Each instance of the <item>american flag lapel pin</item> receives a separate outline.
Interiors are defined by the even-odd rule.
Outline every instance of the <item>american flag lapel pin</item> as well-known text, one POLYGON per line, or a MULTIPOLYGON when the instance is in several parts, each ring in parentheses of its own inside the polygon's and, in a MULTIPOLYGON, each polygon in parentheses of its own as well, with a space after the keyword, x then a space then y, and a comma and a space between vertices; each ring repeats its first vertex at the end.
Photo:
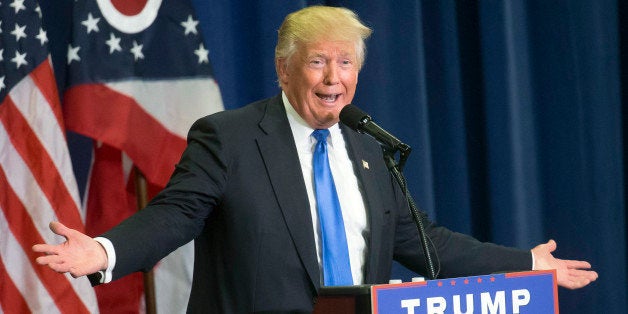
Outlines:
POLYGON ((368 170, 369 169, 369 165, 367 161, 363 160, 362 159, 362 164, 363 168, 368 170))

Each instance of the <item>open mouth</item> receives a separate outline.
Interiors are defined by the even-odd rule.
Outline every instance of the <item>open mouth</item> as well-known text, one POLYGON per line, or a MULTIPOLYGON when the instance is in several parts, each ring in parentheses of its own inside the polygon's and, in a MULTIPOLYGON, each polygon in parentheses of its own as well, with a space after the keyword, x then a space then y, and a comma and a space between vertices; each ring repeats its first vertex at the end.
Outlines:
POLYGON ((331 103, 336 101, 340 94, 322 94, 316 93, 317 97, 318 97, 325 102, 327 102, 331 103))

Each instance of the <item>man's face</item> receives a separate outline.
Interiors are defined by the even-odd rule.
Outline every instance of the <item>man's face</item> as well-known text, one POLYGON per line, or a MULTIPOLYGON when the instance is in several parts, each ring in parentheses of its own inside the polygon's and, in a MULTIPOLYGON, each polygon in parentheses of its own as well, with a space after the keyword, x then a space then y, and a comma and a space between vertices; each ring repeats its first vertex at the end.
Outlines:
POLYGON ((312 44, 301 44, 286 66, 286 60, 279 60, 277 65, 280 80, 284 91, 295 110, 312 128, 319 129, 328 128, 339 121, 339 113, 344 106, 351 103, 354 96, 358 78, 359 67, 356 59, 355 44, 348 42, 321 42, 312 44))

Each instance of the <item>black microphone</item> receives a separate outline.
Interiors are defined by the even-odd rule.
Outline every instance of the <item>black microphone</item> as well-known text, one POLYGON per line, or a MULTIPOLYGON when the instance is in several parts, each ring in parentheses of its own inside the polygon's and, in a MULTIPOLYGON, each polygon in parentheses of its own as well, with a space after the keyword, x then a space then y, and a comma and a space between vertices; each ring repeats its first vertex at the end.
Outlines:
POLYGON ((372 137, 380 143, 383 147, 394 151, 398 150, 404 153, 409 152, 410 148, 409 146, 403 143, 393 135, 376 124, 369 115, 354 105, 348 103, 341 111, 339 115, 340 121, 355 131, 362 134, 366 134, 372 137))

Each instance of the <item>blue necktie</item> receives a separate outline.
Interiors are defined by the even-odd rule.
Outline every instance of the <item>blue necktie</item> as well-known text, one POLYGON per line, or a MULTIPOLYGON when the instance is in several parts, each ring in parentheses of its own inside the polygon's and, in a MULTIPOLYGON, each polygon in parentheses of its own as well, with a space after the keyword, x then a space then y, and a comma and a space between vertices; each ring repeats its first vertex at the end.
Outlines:
POLYGON ((327 152, 327 138, 330 132, 326 129, 317 129, 312 134, 317 141, 313 156, 314 188, 321 229, 323 270, 324 285, 328 286, 349 285, 353 285, 347 242, 341 209, 329 163, 327 152))

